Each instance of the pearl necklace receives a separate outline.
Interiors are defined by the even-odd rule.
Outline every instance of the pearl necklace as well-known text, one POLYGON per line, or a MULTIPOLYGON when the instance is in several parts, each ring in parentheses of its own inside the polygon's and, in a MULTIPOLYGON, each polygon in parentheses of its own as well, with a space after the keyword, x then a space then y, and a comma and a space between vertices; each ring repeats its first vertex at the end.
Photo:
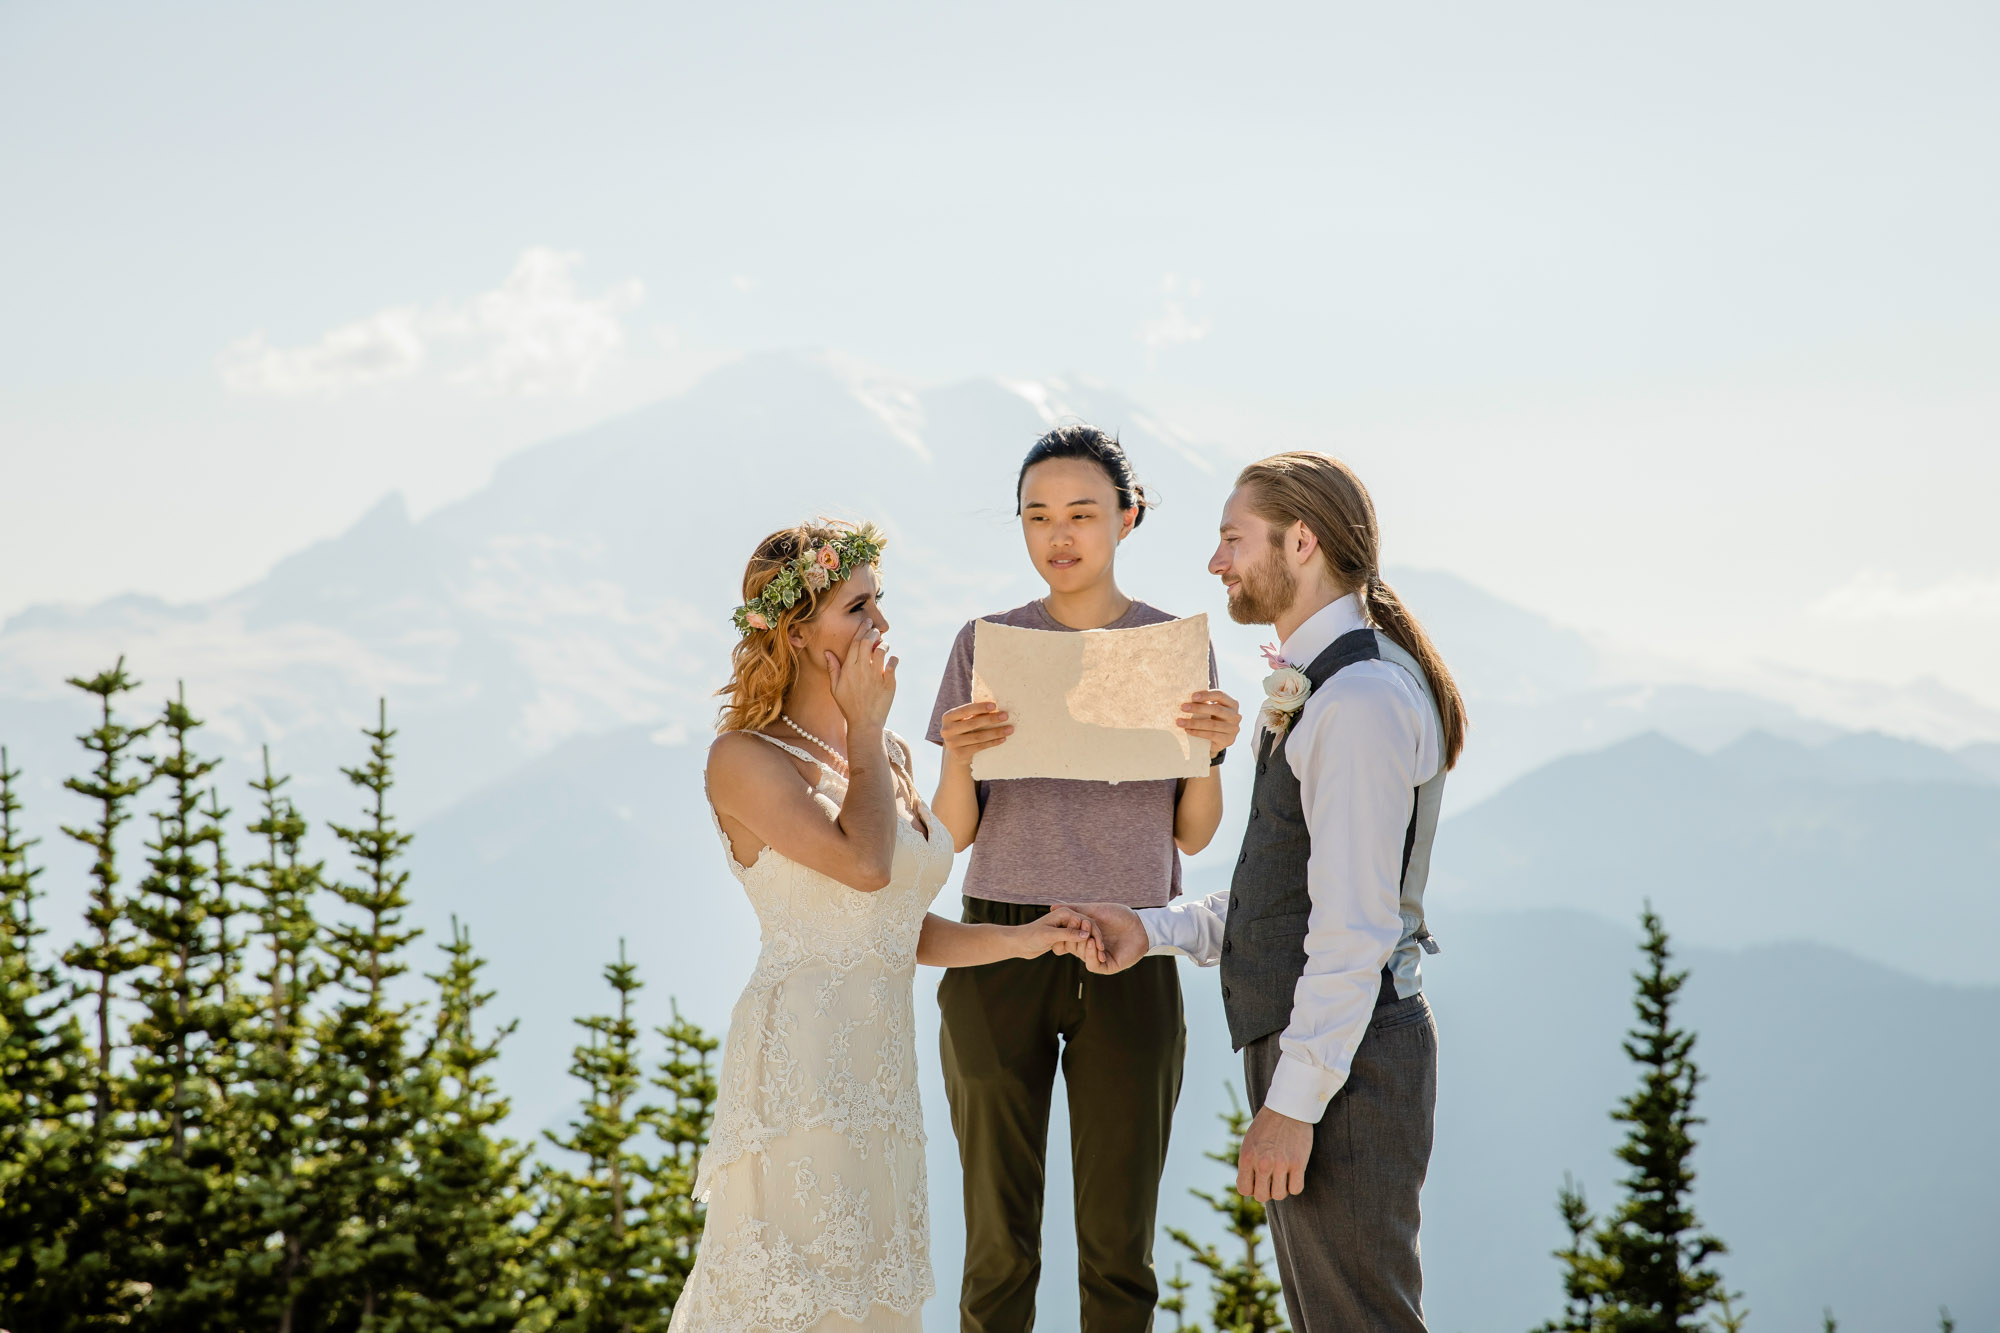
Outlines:
POLYGON ((832 757, 837 771, 845 778, 849 775, 849 766, 847 760, 827 742, 804 728, 786 714, 781 713, 780 720, 803 738, 819 748, 832 757))

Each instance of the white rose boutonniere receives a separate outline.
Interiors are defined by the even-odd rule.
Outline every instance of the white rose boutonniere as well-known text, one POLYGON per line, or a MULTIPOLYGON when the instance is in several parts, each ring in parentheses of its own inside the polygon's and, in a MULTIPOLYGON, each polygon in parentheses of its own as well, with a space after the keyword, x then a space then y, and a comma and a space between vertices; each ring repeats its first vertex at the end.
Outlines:
POLYGON ((1280 738, 1284 736, 1311 693, 1312 686, 1304 672, 1295 667, 1282 666, 1268 674, 1263 681, 1265 697, 1259 713, 1259 723, 1280 738))

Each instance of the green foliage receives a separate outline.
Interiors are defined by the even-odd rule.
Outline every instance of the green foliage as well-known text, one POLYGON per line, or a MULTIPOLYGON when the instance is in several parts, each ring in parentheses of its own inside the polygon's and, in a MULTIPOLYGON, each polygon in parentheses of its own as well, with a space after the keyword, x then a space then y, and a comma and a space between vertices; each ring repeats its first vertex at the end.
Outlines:
POLYGON ((479 973, 486 963, 473 952, 470 935, 454 918, 442 970, 429 976, 437 991, 435 1026, 412 1083, 415 1120, 412 1157, 419 1165, 408 1204, 415 1260, 410 1283, 391 1300, 392 1327, 416 1333, 512 1329, 519 1323, 530 1240, 525 1224, 532 1204, 524 1175, 526 1150, 499 1132, 509 1106, 496 1090, 490 1070, 513 1023, 483 1035, 477 1019, 494 994, 480 988, 479 973))
POLYGON ((1174 1314, 1175 1320, 1175 1333, 1199 1333, 1200 1326, 1196 1324, 1191 1325, 1186 1321, 1188 1296, 1193 1284, 1186 1279, 1181 1264, 1176 1264, 1173 1277, 1168 1279, 1166 1285, 1171 1294, 1160 1299, 1158 1309, 1162 1312, 1174 1314))
MULTIPOLYGON (((1225 1255, 1217 1245, 1198 1242, 1184 1230, 1168 1227, 1168 1233, 1209 1276, 1212 1319, 1216 1333, 1283 1333, 1288 1327, 1280 1310, 1281 1285, 1267 1270, 1260 1250, 1266 1239, 1267 1214, 1262 1202, 1234 1191, 1242 1140, 1252 1119, 1230 1087, 1231 1110, 1220 1116, 1227 1128, 1225 1151, 1204 1154, 1227 1168, 1232 1186, 1219 1195, 1189 1190, 1224 1219, 1226 1231, 1241 1247, 1240 1254, 1225 1255)), ((1175 1294, 1161 1305, 1176 1314, 1178 1326, 1200 1333, 1200 1324, 1183 1324, 1187 1285, 1177 1278, 1178 1285, 1168 1284, 1175 1294)))
POLYGON ((554 1209, 545 1224, 550 1253, 550 1307, 557 1333, 663 1333, 692 1265, 702 1220, 702 1208, 691 1197, 695 1161, 712 1117, 715 1089, 707 1058, 717 1044, 673 1010, 673 1021, 661 1030, 668 1053, 651 1085, 670 1094, 667 1106, 638 1101, 642 1088, 634 1000, 642 985, 620 942, 619 958, 603 973, 616 998, 616 1012, 576 1020, 588 1037, 575 1048, 570 1073, 585 1086, 585 1098, 566 1135, 548 1134, 549 1143, 583 1159, 580 1172, 551 1180, 554 1209))
POLYGON ((659 1238, 657 1252, 661 1291, 670 1307, 677 1303, 693 1267, 705 1220, 705 1206, 693 1196, 699 1156, 708 1141, 718 1089, 711 1058, 721 1043, 681 1015, 677 1003, 670 1003, 671 1022, 656 1029, 666 1048, 652 1083, 668 1097, 653 1125, 662 1153, 648 1168, 647 1222, 659 1238))
POLYGON ((34 881, 42 872, 27 859, 35 841, 22 837, 14 821, 20 808, 14 785, 19 776, 0 747, 0 1293, 0 1318, 22 1312, 21 1324, 60 1308, 72 1296, 62 1268, 66 1243, 75 1236, 80 1214, 77 1189, 89 1186, 92 1136, 86 1114, 90 1070, 81 1028, 65 1011, 69 1000, 54 968, 37 960, 36 941, 45 932, 33 919, 34 881))
POLYGON ((1542 1333, 1595 1330, 1605 1333, 1680 1333, 1701 1327, 1697 1317, 1710 1306, 1721 1307, 1715 1322, 1725 1329, 1739 1328, 1746 1316, 1708 1261, 1727 1252, 1721 1240, 1700 1230, 1692 1205, 1692 1128, 1703 1121, 1693 1112, 1700 1074, 1691 1057, 1696 1035, 1674 1027, 1672 1005, 1688 974, 1669 970, 1669 937, 1649 904, 1642 915, 1644 968, 1634 974, 1637 1022, 1622 1047, 1639 1069, 1639 1087, 1620 1102, 1611 1117, 1630 1128, 1616 1155, 1628 1166, 1622 1203, 1601 1222, 1588 1212, 1581 1190, 1566 1177, 1558 1205, 1571 1240, 1555 1254, 1564 1267, 1565 1316, 1542 1326, 1542 1333))
POLYGON ((623 955, 608 973, 619 996, 617 1015, 585 1021, 592 1037, 575 1062, 590 1099, 569 1140, 586 1162, 577 1172, 538 1162, 510 1137, 492 1069, 512 1025, 492 1025, 470 932, 454 920, 437 969, 414 980, 406 834, 390 811, 395 735, 379 711, 362 765, 344 771, 363 797, 362 819, 333 827, 353 870, 336 879, 304 851, 310 828, 265 755, 248 824, 254 856, 239 868, 227 853, 230 813, 195 742, 202 724, 178 693, 151 724, 130 728, 115 717, 115 701, 137 687, 122 664, 75 684, 98 700, 99 724, 82 737, 93 771, 64 785, 94 804, 94 819, 64 831, 94 853, 83 937, 54 961, 41 949, 30 841, 18 831, 17 776, 0 749, 0 1327, 48 1332, 254 1328, 286 1333, 539 1333, 551 1329, 663 1330, 697 1252, 703 1210, 688 1196, 717 1093, 708 1060, 718 1044, 673 1010, 658 1071, 644 1078, 631 1000, 640 984, 623 955), (128 895, 118 856, 119 832, 141 812, 151 817, 143 877, 128 895), (644 1086, 665 1093, 662 1105, 639 1104, 644 1086), (133 747, 152 735, 160 752, 139 756, 133 747))
POLYGON ((203 782, 219 764, 196 755, 189 742, 201 723, 178 696, 166 703, 161 723, 165 752, 148 760, 153 782, 164 789, 164 805, 152 815, 156 834, 148 843, 148 871, 124 911, 131 930, 131 994, 139 1009, 129 1028, 130 1065, 121 1100, 130 1110, 124 1138, 163 1149, 140 1154, 125 1172, 126 1198, 134 1214, 158 1223, 134 1234, 126 1264, 151 1289, 141 1322, 148 1328, 193 1330, 212 1326, 235 1308, 226 1265, 226 1218, 238 1149, 223 1111, 233 1077, 236 1006, 228 997, 232 957, 222 946, 232 912, 226 863, 218 851, 223 829, 202 813, 203 782))
POLYGON ((114 703, 118 696, 136 690, 140 684, 126 673, 122 656, 111 670, 90 678, 72 677, 66 682, 98 699, 100 724, 78 739, 99 761, 90 776, 66 778, 64 787, 97 803, 98 817, 94 827, 64 827, 62 832, 93 850, 91 901, 85 918, 95 935, 72 947, 63 962, 91 979, 97 1066, 93 1083, 93 1119, 100 1130, 115 1108, 110 1098, 110 1077, 113 1052, 113 992, 117 978, 131 967, 119 932, 124 913, 115 889, 120 880, 114 845, 118 829, 131 817, 130 802, 147 786, 147 778, 128 776, 126 752, 151 732, 153 726, 131 729, 115 719, 114 703))
POLYGON ((412 837, 397 828, 386 797, 394 784, 392 740, 382 702, 375 727, 363 730, 370 743, 368 762, 341 771, 363 795, 363 822, 330 825, 360 872, 354 881, 339 879, 329 885, 333 898, 350 910, 326 922, 322 946, 339 996, 322 1016, 315 1039, 322 1075, 329 1083, 320 1131, 327 1148, 319 1186, 320 1204, 345 1221, 340 1236, 318 1255, 316 1275, 351 1303, 362 1328, 376 1328, 391 1294, 418 1280, 412 1193, 419 1166, 412 1154, 420 1107, 414 1098, 412 1047, 413 1004, 393 997, 388 984, 410 970, 402 953, 420 932, 405 928, 408 874, 399 864, 412 837))

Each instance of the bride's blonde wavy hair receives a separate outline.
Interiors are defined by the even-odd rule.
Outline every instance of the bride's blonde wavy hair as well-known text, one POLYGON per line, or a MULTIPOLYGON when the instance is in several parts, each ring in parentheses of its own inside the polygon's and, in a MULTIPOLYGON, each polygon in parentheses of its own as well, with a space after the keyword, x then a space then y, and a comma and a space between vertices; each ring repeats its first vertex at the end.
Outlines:
MULTIPOLYGON (((726 700, 720 710, 717 731, 761 730, 779 719, 785 697, 800 673, 799 652, 790 642, 790 629, 814 619, 843 586, 840 582, 816 591, 806 584, 794 604, 778 613, 768 629, 746 632, 733 649, 731 681, 715 693, 726 700)), ((873 524, 824 519, 773 532, 760 542, 747 563, 742 583, 743 601, 755 602, 774 578, 809 549, 852 535, 866 536, 880 546, 887 540, 873 524)))

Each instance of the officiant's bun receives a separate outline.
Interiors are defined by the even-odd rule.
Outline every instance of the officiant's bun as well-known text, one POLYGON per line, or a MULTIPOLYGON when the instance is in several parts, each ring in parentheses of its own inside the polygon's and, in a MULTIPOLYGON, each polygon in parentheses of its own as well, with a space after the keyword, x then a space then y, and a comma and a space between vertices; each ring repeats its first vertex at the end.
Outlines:
POLYGON ((1093 462, 1103 469, 1115 489, 1120 510, 1137 509, 1133 525, 1135 530, 1156 501, 1138 479, 1131 463, 1116 435, 1086 423, 1073 423, 1056 427, 1039 438, 1024 457, 1017 480, 1017 517, 1020 512, 1020 499, 1027 471, 1036 464, 1054 459, 1075 459, 1093 462))

